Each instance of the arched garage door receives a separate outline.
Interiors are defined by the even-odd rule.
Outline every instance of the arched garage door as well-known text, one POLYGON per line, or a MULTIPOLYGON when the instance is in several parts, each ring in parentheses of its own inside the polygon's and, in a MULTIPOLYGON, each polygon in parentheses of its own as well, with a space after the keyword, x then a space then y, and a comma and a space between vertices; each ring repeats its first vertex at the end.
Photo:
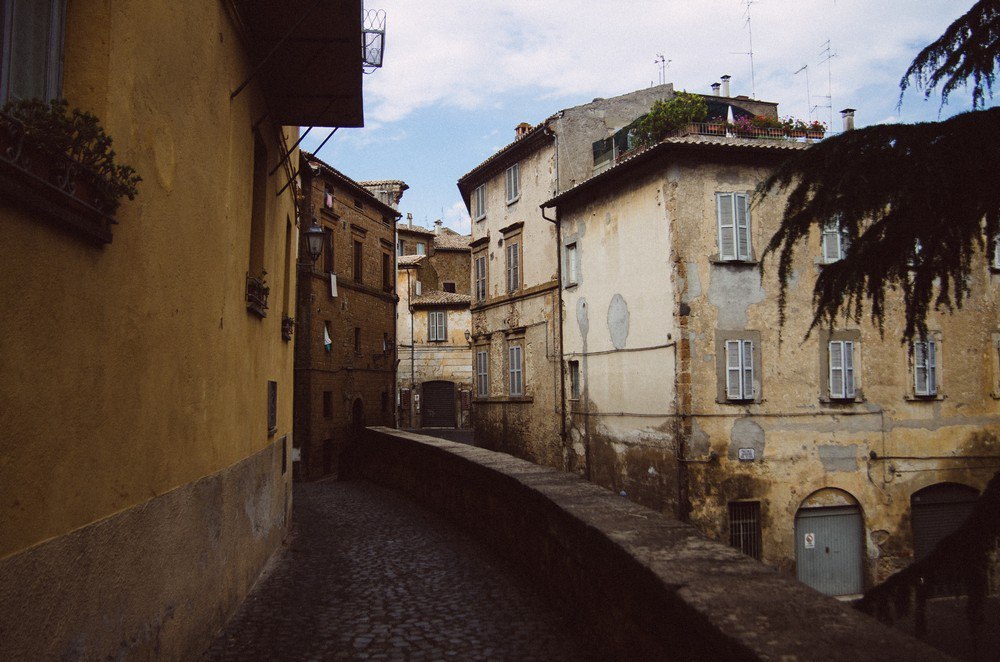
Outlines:
POLYGON ((456 427, 455 383, 446 381, 431 381, 422 383, 422 427, 456 427))
POLYGON ((796 557, 796 569, 798 579, 817 590, 830 596, 862 594, 864 586, 863 565, 864 534, 863 515, 854 497, 840 490, 827 488, 816 492, 804 501, 795 517, 796 557))
POLYGON ((929 555, 939 542, 959 527, 971 513, 980 494, 973 488, 954 483, 940 483, 920 490, 911 496, 912 528, 915 560, 920 560, 929 555))

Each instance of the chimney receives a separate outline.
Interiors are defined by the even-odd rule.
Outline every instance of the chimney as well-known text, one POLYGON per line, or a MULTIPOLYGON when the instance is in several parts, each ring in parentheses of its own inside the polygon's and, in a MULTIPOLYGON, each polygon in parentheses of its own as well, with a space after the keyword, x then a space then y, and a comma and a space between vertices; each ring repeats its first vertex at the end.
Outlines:
POLYGON ((717 82, 711 85, 712 90, 714 96, 719 96, 720 94, 720 88, 721 84, 717 82))
POLYGON ((413 228, 413 220, 412 213, 407 213, 407 223, 408 229, 412 230, 413 228))
POLYGON ((730 83, 731 75, 723 75, 721 78, 721 96, 726 97, 730 97, 730 83))
POLYGON ((528 122, 522 122, 515 127, 515 134, 516 140, 520 139, 530 131, 532 127, 528 122))
POLYGON ((442 220, 439 219, 434 222, 435 227, 434 230, 435 235, 439 235, 443 224, 442 220))
POLYGON ((855 124, 854 117, 855 109, 851 108, 846 108, 840 111, 843 119, 843 128, 844 132, 850 131, 855 128, 855 124))

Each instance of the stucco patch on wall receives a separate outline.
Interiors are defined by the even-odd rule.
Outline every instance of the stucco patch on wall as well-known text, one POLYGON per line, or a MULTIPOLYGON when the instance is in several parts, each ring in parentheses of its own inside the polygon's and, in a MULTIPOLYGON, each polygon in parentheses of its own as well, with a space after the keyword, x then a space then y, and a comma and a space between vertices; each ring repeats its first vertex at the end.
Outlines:
POLYGON ((691 456, 698 456, 707 455, 710 450, 710 435, 700 428, 696 420, 692 422, 690 437, 688 441, 688 447, 691 456))
POLYGON ((747 328, 748 312, 749 307, 764 300, 765 292, 761 285, 759 271, 742 265, 734 266, 715 264, 710 268, 710 283, 708 293, 709 302, 718 309, 718 329, 741 330, 747 328))
POLYGON ((586 339, 589 332, 589 324, 588 305, 585 298, 581 297, 577 302, 576 310, 577 314, 577 321, 583 341, 586 342, 586 339))
POLYGON ((819 458, 825 471, 829 472, 842 471, 853 472, 859 470, 858 461, 859 445, 855 444, 847 445, 821 445, 817 447, 819 458))
POLYGON ((681 303, 690 303, 695 299, 702 295, 702 288, 700 280, 700 274, 697 262, 687 262, 685 265, 685 280, 679 285, 682 292, 681 299, 681 303))
POLYGON ((758 460, 763 457, 765 448, 765 434, 763 428, 751 418, 741 418, 734 422, 731 433, 731 438, 728 450, 728 458, 733 459, 738 459, 740 448, 749 448, 753 449, 758 460))
POLYGON ((629 313, 627 304, 625 300, 621 295, 616 293, 612 298, 608 308, 607 320, 610 336, 613 346, 617 349, 622 349, 625 347, 629 331, 629 313))

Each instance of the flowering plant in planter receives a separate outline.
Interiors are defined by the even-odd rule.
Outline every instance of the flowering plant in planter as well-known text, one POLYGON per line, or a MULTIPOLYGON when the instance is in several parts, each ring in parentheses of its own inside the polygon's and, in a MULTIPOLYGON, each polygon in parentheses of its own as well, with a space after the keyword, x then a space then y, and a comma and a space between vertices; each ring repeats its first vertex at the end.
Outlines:
POLYGON ((96 199, 87 204, 98 203, 107 213, 113 213, 123 197, 134 199, 141 178, 131 166, 116 163, 111 137, 106 134, 97 117, 90 113, 75 109, 68 113, 68 102, 60 99, 47 102, 39 99, 14 100, 0 107, 0 138, 5 149, 2 157, 11 162, 17 162, 22 168, 28 167, 40 177, 71 193, 75 190, 77 183, 81 182, 93 189, 96 199), (30 163, 34 161, 47 161, 46 164, 30 163), (48 166, 47 175, 42 165, 48 166))

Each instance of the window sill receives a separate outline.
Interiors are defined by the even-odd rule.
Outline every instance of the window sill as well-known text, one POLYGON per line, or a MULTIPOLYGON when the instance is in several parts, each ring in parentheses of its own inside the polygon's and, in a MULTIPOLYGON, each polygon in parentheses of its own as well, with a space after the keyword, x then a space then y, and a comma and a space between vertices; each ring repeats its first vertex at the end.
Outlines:
POLYGON ((480 217, 474 219, 474 221, 478 223, 486 220, 486 215, 484 215, 480 217))
POLYGON ((518 196, 514 198, 506 201, 506 206, 510 206, 517 203, 519 201, 520 197, 521 196, 518 196))
POLYGON ((717 265, 750 268, 758 266, 759 262, 755 260, 724 260, 717 257, 711 257, 709 260, 711 264, 717 265))
POLYGON ((577 288, 579 284, 578 282, 572 282, 567 284, 564 288, 566 290, 572 290, 577 288))
POLYGON ((927 402, 942 401, 947 397, 941 394, 927 395, 908 394, 904 396, 904 400, 910 402, 927 402))
POLYGON ((763 399, 743 399, 739 400, 733 399, 719 399, 717 398, 715 403, 724 405, 745 406, 743 407, 762 403, 763 399))
POLYGON ((835 398, 828 396, 824 396, 819 399, 820 404, 834 406, 847 406, 867 402, 863 395, 858 395, 853 398, 835 398))

